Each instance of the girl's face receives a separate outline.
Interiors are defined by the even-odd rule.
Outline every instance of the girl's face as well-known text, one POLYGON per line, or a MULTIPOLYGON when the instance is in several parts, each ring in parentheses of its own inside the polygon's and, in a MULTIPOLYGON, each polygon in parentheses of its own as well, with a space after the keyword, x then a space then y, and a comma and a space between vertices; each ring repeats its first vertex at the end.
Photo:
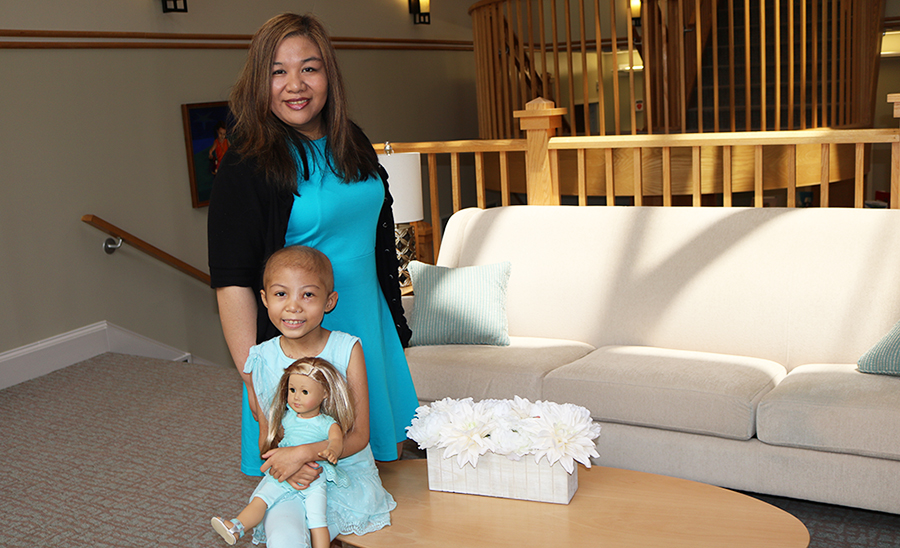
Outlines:
POLYGON ((306 270, 287 265, 276 265, 266 272, 266 286, 262 290, 262 300, 268 311, 269 318, 285 338, 295 340, 302 339, 311 333, 317 333, 326 312, 330 312, 337 303, 337 293, 328 289, 318 275, 306 270))
POLYGON ((291 374, 288 380, 288 385, 287 402, 291 409, 304 418, 311 418, 319 414, 320 406, 326 395, 325 388, 319 383, 305 375, 299 374, 291 374))
POLYGON ((328 83, 320 50, 309 38, 302 36, 294 36, 283 40, 276 49, 272 65, 270 111, 281 120, 310 139, 317 139, 325 135, 322 119, 322 111, 327 101, 328 83))

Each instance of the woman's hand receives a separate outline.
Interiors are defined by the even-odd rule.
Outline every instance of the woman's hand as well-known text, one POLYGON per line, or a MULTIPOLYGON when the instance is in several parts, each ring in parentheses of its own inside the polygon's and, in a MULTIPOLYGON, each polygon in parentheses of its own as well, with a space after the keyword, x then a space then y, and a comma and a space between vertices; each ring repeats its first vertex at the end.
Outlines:
POLYGON ((260 470, 264 473, 268 472, 279 481, 286 481, 296 489, 304 489, 321 474, 321 467, 315 462, 318 456, 317 450, 309 445, 301 445, 293 447, 274 448, 261 456, 265 461, 260 470))

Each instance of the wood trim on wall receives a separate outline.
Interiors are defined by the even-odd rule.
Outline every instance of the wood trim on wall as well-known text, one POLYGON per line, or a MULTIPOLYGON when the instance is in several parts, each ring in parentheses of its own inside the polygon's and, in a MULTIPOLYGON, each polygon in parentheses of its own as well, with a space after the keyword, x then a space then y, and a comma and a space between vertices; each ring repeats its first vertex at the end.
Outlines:
MULTIPOLYGON (((246 49, 253 35, 231 34, 204 34, 101 31, 64 31, 42 30, 0 29, 0 38, 9 38, 0 42, 0 49, 246 49)), ((473 41, 375 38, 355 37, 332 37, 335 49, 410 50, 473 51, 473 41)))

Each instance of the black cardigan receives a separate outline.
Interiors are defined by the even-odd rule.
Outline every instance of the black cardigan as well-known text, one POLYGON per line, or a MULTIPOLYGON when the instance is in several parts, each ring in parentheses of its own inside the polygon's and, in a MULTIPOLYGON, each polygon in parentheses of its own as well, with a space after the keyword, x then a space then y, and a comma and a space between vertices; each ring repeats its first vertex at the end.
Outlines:
MULTIPOLYGON (((254 159, 244 159, 231 149, 226 154, 221 163, 211 191, 208 221, 208 254, 212 288, 232 286, 251 287, 254 291, 258 306, 257 329, 257 344, 279 334, 261 301, 262 275, 265 262, 270 255, 285 246, 285 237, 294 197, 290 191, 280 190, 268 182, 254 159)), ((398 278, 398 262, 396 253, 393 217, 391 207, 393 200, 389 191, 387 174, 380 165, 379 172, 385 188, 385 198, 379 215, 375 244, 376 271, 382 291, 390 308, 397 331, 403 347, 407 346, 412 333, 403 314, 398 278)))

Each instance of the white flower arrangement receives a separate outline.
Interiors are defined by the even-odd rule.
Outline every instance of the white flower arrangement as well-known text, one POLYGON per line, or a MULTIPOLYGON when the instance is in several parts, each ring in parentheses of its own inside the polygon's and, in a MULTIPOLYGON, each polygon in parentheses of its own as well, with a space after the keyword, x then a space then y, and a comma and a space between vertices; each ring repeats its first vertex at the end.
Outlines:
POLYGON ((456 457, 460 468, 467 462, 475 467, 480 456, 490 451, 516 461, 527 455, 533 455, 536 463, 545 457, 551 466, 558 461, 570 475, 574 471, 574 460, 591 468, 590 457, 598 457, 593 440, 600 435, 600 426, 592 421, 588 409, 572 404, 561 404, 545 401, 530 402, 517 396, 512 400, 483 400, 476 403, 470 398, 460 400, 448 398, 418 408, 411 425, 407 429, 408 437, 416 441, 421 449, 444 448, 443 458, 456 457))

